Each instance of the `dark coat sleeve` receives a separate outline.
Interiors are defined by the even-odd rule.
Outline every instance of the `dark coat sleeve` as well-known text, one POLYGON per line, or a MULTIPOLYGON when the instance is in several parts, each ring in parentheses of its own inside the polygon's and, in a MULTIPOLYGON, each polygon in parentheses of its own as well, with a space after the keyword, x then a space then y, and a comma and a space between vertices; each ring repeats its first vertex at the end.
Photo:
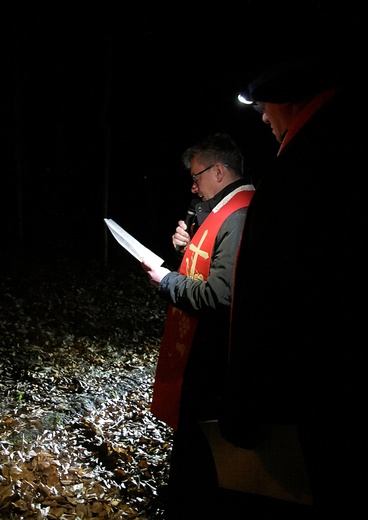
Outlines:
POLYGON ((242 208, 229 216, 222 225, 216 238, 212 254, 209 276, 206 281, 194 280, 184 275, 177 272, 172 272, 166 275, 161 282, 159 288, 160 294, 170 303, 187 312, 199 312, 210 309, 217 310, 225 306, 229 307, 231 302, 232 282, 234 264, 238 246, 240 241, 243 229, 247 208, 242 208))

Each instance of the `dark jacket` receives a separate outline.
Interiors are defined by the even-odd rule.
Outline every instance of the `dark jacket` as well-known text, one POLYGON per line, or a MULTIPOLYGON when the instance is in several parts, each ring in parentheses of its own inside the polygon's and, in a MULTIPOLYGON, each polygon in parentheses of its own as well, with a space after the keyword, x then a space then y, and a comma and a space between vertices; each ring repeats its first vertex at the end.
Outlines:
POLYGON ((348 93, 342 91, 316 113, 278 156, 258 186, 249 208, 236 271, 231 352, 231 363, 220 423, 224 435, 235 444, 249 446, 260 423, 296 423, 316 496, 328 501, 333 495, 337 504, 355 487, 355 494, 361 488, 367 466, 367 451, 360 444, 368 433, 365 417, 368 408, 366 356, 368 337, 368 289, 367 280, 368 258, 368 184, 366 120, 363 109, 355 109, 346 102, 348 93))
MULTIPOLYGON (((190 314, 194 314, 200 318, 191 349, 184 378, 182 401, 182 407, 188 407, 187 412, 202 418, 217 416, 217 395, 220 383, 224 376, 227 359, 230 309, 232 289, 232 281, 235 258, 242 232, 247 208, 243 208, 231 214, 222 225, 216 237, 211 259, 209 276, 206 281, 194 280, 177 272, 171 272, 164 277, 159 286, 159 292, 168 302, 180 308, 190 314)), ((201 225, 214 207, 227 195, 245 182, 241 179, 229 185, 212 199, 196 204, 197 223, 201 225)))

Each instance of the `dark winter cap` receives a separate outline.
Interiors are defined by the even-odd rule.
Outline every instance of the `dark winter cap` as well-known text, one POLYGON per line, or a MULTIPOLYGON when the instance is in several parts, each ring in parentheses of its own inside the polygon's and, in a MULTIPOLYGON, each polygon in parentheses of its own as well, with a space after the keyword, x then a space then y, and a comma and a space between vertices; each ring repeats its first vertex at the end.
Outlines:
POLYGON ((311 56, 309 57, 301 57, 285 62, 280 63, 266 70, 249 83, 244 92, 246 98, 254 102, 284 103, 297 101, 309 96, 314 95, 321 90, 328 87, 335 86, 342 78, 344 68, 337 65, 336 60, 326 56, 311 56))

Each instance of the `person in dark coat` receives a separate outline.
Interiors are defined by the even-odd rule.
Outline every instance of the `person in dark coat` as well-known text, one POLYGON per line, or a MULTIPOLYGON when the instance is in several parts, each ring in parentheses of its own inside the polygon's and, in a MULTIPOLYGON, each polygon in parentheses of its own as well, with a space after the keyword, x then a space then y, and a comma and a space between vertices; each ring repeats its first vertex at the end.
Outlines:
POLYGON ((142 266, 147 273, 150 281, 158 290, 160 295, 170 304, 156 374, 152 406, 152 412, 160 419, 172 426, 174 431, 166 509, 166 518, 177 520, 212 520, 216 519, 217 475, 210 447, 199 423, 218 418, 219 396, 228 357, 228 342, 233 269, 249 201, 254 194, 254 186, 243 174, 243 154, 228 134, 217 133, 212 135, 185 151, 182 158, 192 180, 192 193, 198 198, 194 208, 195 220, 192 238, 188 233, 184 222, 180 221, 173 236, 173 245, 183 248, 183 257, 179 271, 171 271, 164 267, 156 267, 143 262, 142 266), (182 383, 178 400, 177 418, 172 412, 177 388, 176 382, 170 378, 188 351, 187 363, 183 366, 182 383), (168 337, 170 351, 165 365, 165 337, 168 337), (183 337, 193 324, 193 337, 187 340, 183 337), (203 253, 204 268, 199 262, 203 253), (212 233, 212 239, 209 244, 207 240, 212 233), (178 316, 181 321, 173 322, 178 316))
POLYGON ((277 156, 260 180, 249 208, 235 272, 230 365, 220 421, 222 435, 235 445, 249 450, 257 447, 269 424, 295 424, 309 476, 313 502, 309 518, 354 520, 368 518, 368 503, 366 498, 368 462, 368 424, 366 417, 368 406, 367 347, 368 301, 368 235, 367 112, 365 102, 365 81, 352 66, 349 70, 328 58, 323 61, 319 55, 280 64, 259 76, 248 85, 247 94, 281 145, 277 156))

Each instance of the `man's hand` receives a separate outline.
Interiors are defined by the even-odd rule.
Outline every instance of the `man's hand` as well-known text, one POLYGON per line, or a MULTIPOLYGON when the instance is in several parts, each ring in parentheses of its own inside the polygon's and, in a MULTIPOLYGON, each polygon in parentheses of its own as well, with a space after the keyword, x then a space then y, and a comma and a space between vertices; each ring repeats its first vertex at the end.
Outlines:
POLYGON ((190 240, 190 236, 188 232, 186 231, 187 227, 184 221, 180 220, 173 236, 172 237, 172 242, 175 248, 179 248, 180 250, 185 251, 186 247, 187 247, 190 240))
POLYGON ((166 268, 159 266, 160 267, 154 266, 153 266, 145 262, 144 258, 141 263, 143 269, 148 275, 150 284, 157 288, 159 285, 164 276, 170 272, 170 270, 166 268))

